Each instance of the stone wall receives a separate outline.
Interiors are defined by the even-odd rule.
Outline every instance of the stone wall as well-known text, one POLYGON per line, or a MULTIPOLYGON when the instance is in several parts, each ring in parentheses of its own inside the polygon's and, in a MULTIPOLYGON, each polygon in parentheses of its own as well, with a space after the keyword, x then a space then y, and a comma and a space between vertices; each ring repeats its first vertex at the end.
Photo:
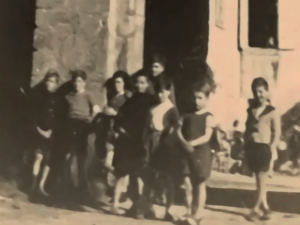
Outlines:
POLYGON ((134 72, 142 67, 143 54, 144 12, 145 0, 37 0, 36 21, 37 26, 34 36, 34 47, 36 50, 34 54, 31 86, 33 86, 38 83, 49 69, 54 69, 58 70, 64 82, 69 79, 68 71, 74 69, 82 69, 86 71, 89 77, 89 88, 99 93, 104 80, 111 76, 113 72, 119 69, 125 70, 130 73, 134 72))

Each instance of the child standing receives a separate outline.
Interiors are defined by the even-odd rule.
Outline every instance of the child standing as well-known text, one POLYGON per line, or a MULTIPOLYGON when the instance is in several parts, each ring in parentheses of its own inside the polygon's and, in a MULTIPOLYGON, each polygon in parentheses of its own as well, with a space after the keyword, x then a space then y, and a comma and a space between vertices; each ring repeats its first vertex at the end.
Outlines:
POLYGON ((66 143, 66 147, 68 150, 67 159, 71 159, 71 165, 78 165, 78 177, 74 176, 71 176, 73 180, 73 185, 78 188, 83 188, 86 184, 86 179, 85 162, 87 151, 87 138, 89 133, 90 125, 95 115, 100 112, 100 108, 95 102, 90 93, 86 91, 86 84, 87 76, 85 72, 80 70, 71 71, 72 77, 73 90, 67 94, 66 94, 65 98, 67 105, 67 116, 66 143))
POLYGON ((257 200, 251 213, 245 218, 251 221, 258 219, 266 220, 270 218, 270 209, 267 200, 266 179, 269 172, 272 157, 276 156, 277 145, 280 137, 280 132, 281 128, 280 124, 280 120, 276 110, 270 103, 268 93, 269 87, 267 81, 263 78, 260 77, 253 80, 251 89, 252 88, 254 99, 249 100, 249 107, 247 111, 248 116, 246 121, 245 142, 245 158, 250 169, 254 172, 257 186, 257 200), (261 216, 261 211, 261 208, 263 213, 261 216))
POLYGON ((175 191, 174 178, 174 171, 178 165, 173 163, 174 149, 170 149, 165 143, 165 140, 173 130, 177 129, 179 116, 177 111, 170 99, 170 95, 171 83, 161 82, 157 82, 154 88, 159 100, 159 104, 153 107, 150 112, 149 123, 147 128, 146 142, 147 150, 150 157, 150 172, 149 181, 145 187, 146 191, 145 195, 150 197, 149 198, 150 203, 153 200, 151 195, 152 191, 158 191, 161 187, 153 187, 158 183, 163 183, 166 188, 167 194, 166 210, 165 219, 169 220, 173 220, 170 210, 173 204, 175 191), (160 182, 158 180, 164 181, 160 182))
POLYGON ((58 121, 58 103, 59 105, 58 97, 56 94, 56 90, 58 86, 59 80, 59 74, 53 71, 49 71, 46 75, 43 81, 42 86, 42 92, 34 102, 34 109, 35 125, 37 133, 37 145, 35 153, 35 157, 33 167, 33 176, 32 191, 35 191, 38 185, 39 189, 40 193, 45 196, 49 196, 45 189, 45 184, 47 180, 50 170, 50 160, 52 157, 54 149, 54 141, 57 129, 58 121), (43 167, 42 171, 41 178, 38 184, 37 180, 39 175, 41 171, 41 166, 43 162, 43 167))
POLYGON ((97 142, 101 142, 100 147, 105 149, 105 160, 104 165, 108 170, 112 171, 113 169, 112 163, 113 159, 114 151, 114 121, 120 109, 131 96, 132 94, 129 88, 129 76, 126 72, 122 71, 117 71, 112 78, 108 80, 106 84, 107 94, 107 104, 104 108, 101 120, 101 129, 98 133, 99 138, 97 142))
POLYGON ((112 210, 115 213, 119 213, 119 203, 121 194, 124 188, 123 188, 127 175, 129 175, 131 184, 133 186, 137 189, 133 200, 134 202, 132 211, 136 217, 141 217, 143 213, 137 211, 139 210, 136 204, 140 199, 143 192, 142 184, 143 182, 143 173, 149 160, 143 141, 143 132, 146 125, 150 109, 156 102, 155 97, 151 94, 147 93, 149 86, 149 80, 148 76, 142 73, 136 75, 136 92, 121 108, 115 122, 115 129, 117 133, 117 138, 115 146, 115 153, 113 163, 117 180, 114 193, 114 198, 112 210))
POLYGON ((197 84, 194 88, 194 102, 196 107, 194 112, 183 116, 182 127, 181 129, 182 133, 182 140, 186 140, 186 144, 190 147, 190 152, 187 153, 187 158, 183 165, 183 171, 187 205, 187 221, 191 224, 199 223, 202 218, 202 215, 206 201, 206 181, 210 176, 212 165, 212 155, 209 142, 213 133, 213 114, 207 111, 207 105, 212 87, 204 82, 203 84, 197 84))

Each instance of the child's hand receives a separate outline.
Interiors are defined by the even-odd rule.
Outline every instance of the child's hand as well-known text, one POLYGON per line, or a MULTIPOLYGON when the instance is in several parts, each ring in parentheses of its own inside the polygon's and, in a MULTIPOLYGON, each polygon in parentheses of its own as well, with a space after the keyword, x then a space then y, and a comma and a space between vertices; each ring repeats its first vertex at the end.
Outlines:
POLYGON ((296 125, 294 125, 293 128, 295 131, 300 132, 300 126, 296 125))
POLYGON ((51 129, 47 130, 46 131, 41 129, 42 128, 36 127, 37 130, 40 135, 47 139, 49 139, 50 138, 52 134, 52 130, 51 129))
POLYGON ((119 130, 121 133, 126 134, 126 130, 124 128, 120 127, 119 130))
POLYGON ((112 116, 116 116, 117 114, 117 113, 112 107, 106 106, 105 108, 104 106, 103 112, 107 115, 112 116))

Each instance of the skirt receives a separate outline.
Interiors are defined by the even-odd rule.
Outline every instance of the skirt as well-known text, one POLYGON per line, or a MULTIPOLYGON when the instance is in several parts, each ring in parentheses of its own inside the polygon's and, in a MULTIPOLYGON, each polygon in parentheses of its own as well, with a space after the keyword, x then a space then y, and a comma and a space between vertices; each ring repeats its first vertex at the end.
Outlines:
POLYGON ((270 147, 268 144, 260 143, 246 143, 245 148, 245 159, 248 165, 249 169, 256 173, 259 172, 265 172, 269 170, 271 160, 272 156, 270 147))

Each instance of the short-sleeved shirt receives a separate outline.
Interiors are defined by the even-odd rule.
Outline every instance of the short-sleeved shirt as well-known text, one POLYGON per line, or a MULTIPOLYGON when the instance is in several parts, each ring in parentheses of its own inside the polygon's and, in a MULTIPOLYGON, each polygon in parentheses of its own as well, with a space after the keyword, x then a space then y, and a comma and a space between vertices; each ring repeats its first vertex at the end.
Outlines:
POLYGON ((86 121, 88 122, 92 120, 93 115, 92 114, 93 106, 96 105, 96 104, 92 96, 89 92, 86 91, 81 93, 71 92, 66 95, 65 98, 67 102, 68 118, 71 119, 76 119, 86 121))

